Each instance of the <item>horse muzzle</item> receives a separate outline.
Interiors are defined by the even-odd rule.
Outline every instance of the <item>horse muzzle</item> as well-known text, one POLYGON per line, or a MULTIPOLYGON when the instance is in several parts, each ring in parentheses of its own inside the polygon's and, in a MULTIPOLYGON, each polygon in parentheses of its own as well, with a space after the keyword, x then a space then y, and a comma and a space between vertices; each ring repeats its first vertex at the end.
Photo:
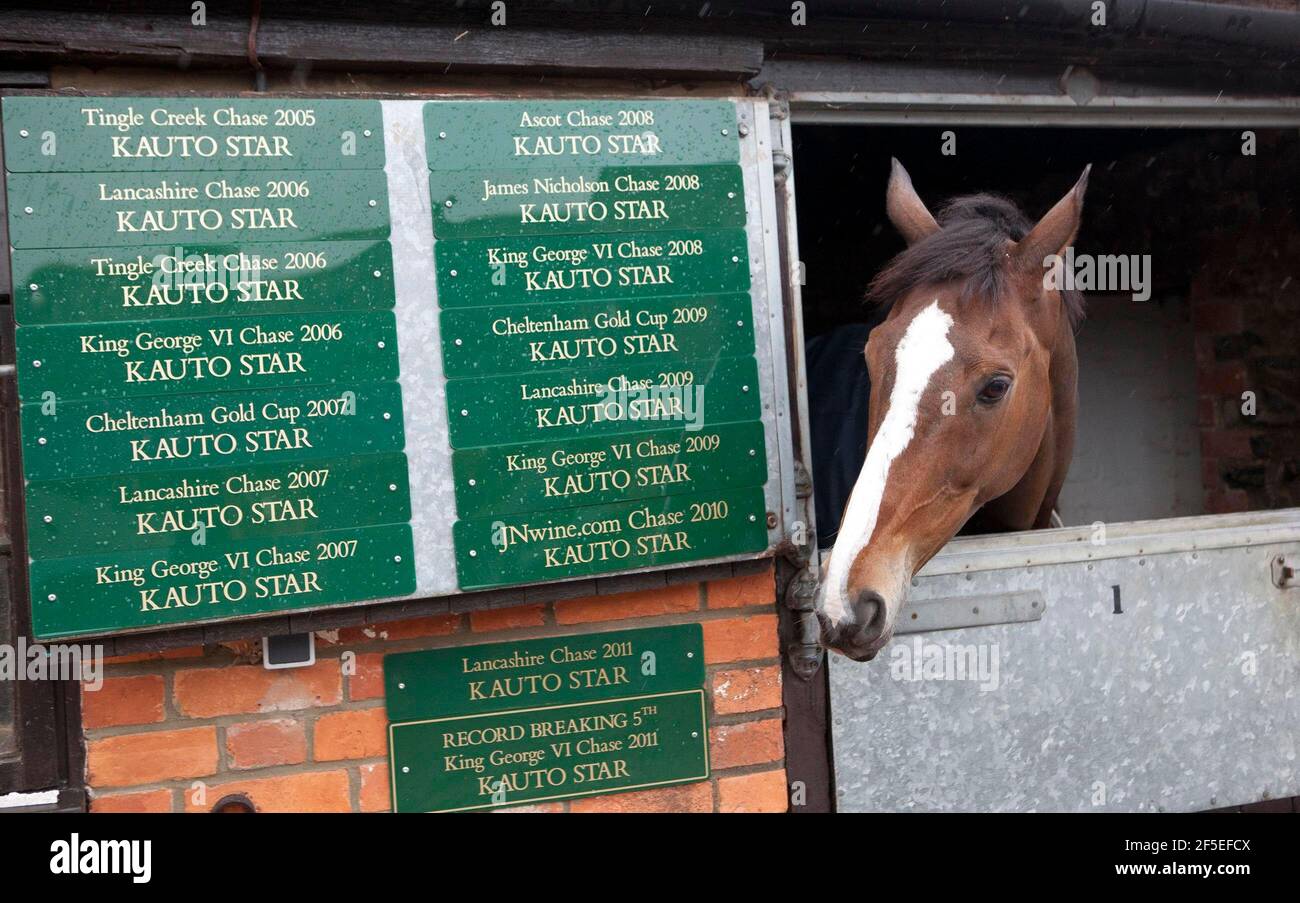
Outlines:
POLYGON ((821 642, 824 647, 837 651, 856 661, 868 661, 874 658, 892 637, 893 630, 889 620, 887 603, 880 593, 869 589, 861 589, 846 604, 847 611, 842 619, 834 621, 826 614, 818 598, 817 615, 821 629, 821 642))

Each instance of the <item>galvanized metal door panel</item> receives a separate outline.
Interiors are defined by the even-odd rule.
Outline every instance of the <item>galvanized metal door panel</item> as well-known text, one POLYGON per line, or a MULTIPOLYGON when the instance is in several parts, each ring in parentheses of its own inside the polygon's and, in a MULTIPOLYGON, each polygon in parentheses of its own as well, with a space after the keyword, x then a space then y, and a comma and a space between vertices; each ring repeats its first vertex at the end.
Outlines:
POLYGON ((871 663, 861 664, 833 655, 829 664, 838 806, 843 811, 917 810, 926 811, 1115 811, 1198 810, 1300 794, 1300 588, 1279 589, 1273 582, 1269 565, 1277 556, 1300 557, 1296 511, 1229 518, 1191 518, 1150 524, 1111 525, 1111 540, 1093 545, 1084 530, 1045 531, 1007 540, 957 540, 925 569, 913 589, 914 601, 1039 592, 1047 604, 1041 619, 900 636, 871 663), (983 678, 926 677, 907 666, 931 647, 971 647, 986 657, 983 678), (1022 556, 1017 566, 1004 566, 1017 552, 1022 556))

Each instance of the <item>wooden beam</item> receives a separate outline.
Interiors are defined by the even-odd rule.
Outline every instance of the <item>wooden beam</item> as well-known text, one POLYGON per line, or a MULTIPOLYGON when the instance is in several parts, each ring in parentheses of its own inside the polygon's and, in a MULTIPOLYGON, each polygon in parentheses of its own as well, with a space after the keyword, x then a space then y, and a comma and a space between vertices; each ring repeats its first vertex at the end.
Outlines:
MULTIPOLYGON (((740 80, 758 73, 763 59, 762 41, 746 37, 534 29, 262 19, 257 32, 257 56, 264 67, 280 69, 307 66, 332 69, 424 71, 446 74, 471 72, 524 70, 531 74, 603 75, 740 80)), ((248 19, 210 16, 207 26, 193 27, 186 16, 116 15, 10 10, 0 12, 0 61, 154 65, 248 67, 248 19)))

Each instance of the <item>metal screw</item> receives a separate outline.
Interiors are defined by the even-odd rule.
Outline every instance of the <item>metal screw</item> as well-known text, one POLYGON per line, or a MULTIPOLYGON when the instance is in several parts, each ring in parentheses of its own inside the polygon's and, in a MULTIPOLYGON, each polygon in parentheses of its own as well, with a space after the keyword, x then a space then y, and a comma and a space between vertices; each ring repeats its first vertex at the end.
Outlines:
POLYGON ((406 687, 406 686, 404 682, 399 682, 398 687, 399 689, 403 689, 403 691, 406 687))
POLYGON ((377 278, 381 277, 382 274, 380 270, 376 270, 374 271, 373 272, 373 276, 377 278))
POLYGON ((454 343, 456 346, 460 346, 464 344, 462 340, 458 338, 459 339, 455 339, 454 343))
POLYGON ((453 277, 457 276, 458 274, 457 270, 453 269, 451 270, 450 271, 450 275, 453 277))
POLYGON ((755 515, 751 514, 748 518, 749 522, 756 522, 757 519, 755 515))
POLYGON ((23 130, 20 130, 20 136, 24 138, 28 137, 29 135, 29 131, 25 129, 21 129, 23 130))
POLYGON ((372 133, 371 130, 367 129, 363 131, 363 135, 366 137, 370 137, 372 133))
POLYGON ((377 201, 373 199, 372 199, 368 201, 368 206, 373 207, 377 206, 377 201))
POLYGON ((467 409, 461 409, 460 413, 462 417, 463 416, 468 416, 468 412, 467 409))
POLYGON ((742 392, 748 392, 750 388, 748 385, 744 385, 743 387, 742 385, 742 392))
POLYGON ((396 491, 398 485, 394 484, 389 484, 389 487, 388 487, 390 491, 396 491))
POLYGON ((438 135, 439 139, 444 139, 447 137, 447 133, 444 131, 440 131, 438 135))
POLYGON ((41 367, 41 361, 39 360, 34 360, 33 362, 33 366, 37 368, 41 367))
POLYGON ((57 600, 57 595, 52 593, 48 595, 48 601, 52 602, 57 600))
POLYGON ((721 134, 725 136, 729 134, 729 130, 727 129, 722 129, 721 134))
POLYGON ((741 137, 745 137, 749 134, 749 130, 747 126, 743 123, 738 126, 738 132, 741 137))
POLYGON ((445 201, 445 206, 448 208, 452 207, 452 200, 449 199, 445 201))
POLYGON ((26 214, 31 214, 34 212, 32 207, 28 206, 24 208, 26 214))
POLYGON ((39 438, 38 439, 38 444, 43 445, 47 444, 47 440, 45 437, 41 437, 39 438))
POLYGON ((35 292, 39 290, 39 286, 35 283, 31 283, 29 287, 32 292, 35 292))
POLYGON ((380 341, 376 344, 378 348, 382 349, 386 347, 384 341, 380 341))
POLYGON ((403 560, 402 559, 400 555, 396 555, 395 557, 394 555, 394 562, 399 563, 403 560))
POLYGON ((476 479, 472 478, 471 477, 468 481, 468 485, 472 487, 477 485, 476 484, 476 479))
POLYGON ((383 417, 383 419, 387 420, 391 419, 391 413, 387 412, 384 412, 383 417))
POLYGON ((469 552, 469 556, 472 557, 477 557, 477 551, 472 549, 469 552))
POLYGON ((43 519, 45 523, 52 523, 53 518, 49 515, 45 515, 43 519))

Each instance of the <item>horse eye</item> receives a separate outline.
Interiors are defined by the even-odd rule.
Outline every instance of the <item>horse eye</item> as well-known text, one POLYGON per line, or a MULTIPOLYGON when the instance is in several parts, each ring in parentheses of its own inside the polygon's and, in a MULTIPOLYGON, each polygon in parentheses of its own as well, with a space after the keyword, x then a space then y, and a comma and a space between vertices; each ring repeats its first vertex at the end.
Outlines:
POLYGON ((979 401, 986 404, 991 404, 999 401, 1005 396, 1011 385, 1011 378, 1004 376, 995 376, 986 383, 977 395, 979 401))

